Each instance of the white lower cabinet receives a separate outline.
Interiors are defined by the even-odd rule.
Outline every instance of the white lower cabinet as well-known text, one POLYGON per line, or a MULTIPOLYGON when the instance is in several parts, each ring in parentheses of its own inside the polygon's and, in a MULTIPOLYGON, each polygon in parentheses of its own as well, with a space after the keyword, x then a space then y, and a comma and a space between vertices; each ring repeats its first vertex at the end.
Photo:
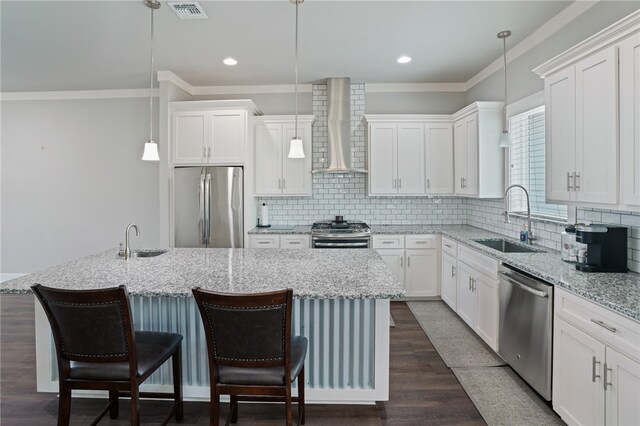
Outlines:
POLYGON ((434 235, 410 235, 406 236, 402 235, 373 235, 373 246, 404 288, 406 292, 406 297, 436 297, 440 295, 439 275, 439 260, 438 237, 434 235))
POLYGON ((498 291, 499 281, 497 275, 498 261, 461 245, 458 249, 457 270, 457 314, 496 352, 499 346, 498 337, 499 311, 498 306, 498 291))
POLYGON ((640 326, 634 322, 585 300, 557 289, 555 301, 553 364, 553 408, 568 425, 640 425, 640 326))
POLYGON ((308 235, 298 234, 285 234, 281 235, 273 234, 254 234, 249 236, 249 240, 250 248, 267 248, 310 249, 310 238, 308 235))
POLYGON ((457 259, 444 251, 442 252, 441 285, 441 296, 444 302, 448 304, 454 311, 457 309, 457 295, 458 291, 457 286, 457 259))

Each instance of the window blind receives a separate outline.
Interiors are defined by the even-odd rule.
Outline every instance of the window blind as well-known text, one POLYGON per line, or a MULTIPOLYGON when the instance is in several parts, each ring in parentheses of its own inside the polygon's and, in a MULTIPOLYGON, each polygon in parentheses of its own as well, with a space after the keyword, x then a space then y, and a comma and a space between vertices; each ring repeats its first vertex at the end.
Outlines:
MULTIPOLYGON (((519 184, 525 187, 529 191, 532 215, 546 216, 556 218, 567 218, 567 206, 561 205, 545 204, 545 121, 544 106, 517 115, 509 118, 509 126, 513 144, 509 150, 509 178, 510 184, 519 184)), ((509 198, 509 210, 513 212, 521 212, 526 213, 526 198, 523 191, 511 190, 509 198)))

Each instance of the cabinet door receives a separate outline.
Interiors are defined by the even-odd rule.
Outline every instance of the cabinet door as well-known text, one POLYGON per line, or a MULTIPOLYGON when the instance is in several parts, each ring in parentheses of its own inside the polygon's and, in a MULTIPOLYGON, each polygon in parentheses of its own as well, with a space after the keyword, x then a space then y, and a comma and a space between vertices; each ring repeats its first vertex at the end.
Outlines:
POLYGON ((467 156, 465 120, 462 119, 454 123, 454 192, 457 194, 464 194, 463 178, 464 180, 467 175, 467 156))
POLYGON ((494 351, 498 352, 498 328, 499 320, 498 291, 499 281, 491 279, 479 273, 476 273, 473 280, 473 286, 472 290, 475 292, 477 300, 475 330, 477 333, 494 351))
POLYGON ((476 306, 476 298, 475 294, 472 290, 471 283, 471 279, 474 274, 474 270, 467 265, 458 261, 457 280, 458 291, 457 308, 457 313, 471 328, 475 328, 476 306))
POLYGON ((312 169, 311 124, 307 124, 302 127, 299 123, 298 130, 298 136, 302 138, 303 142, 303 147, 305 154, 305 158, 301 159, 295 158, 288 158, 291 139, 295 136, 295 125, 293 123, 285 125, 282 155, 282 163, 283 193, 290 195, 312 195, 312 169))
POLYGON ((285 248, 294 249, 310 249, 310 237, 307 235, 280 235, 280 248, 285 249, 285 248))
POLYGON ((408 297, 435 297, 439 295, 439 274, 438 249, 430 249, 428 250, 406 250, 405 287, 408 297))
POLYGON ((397 176, 396 166, 397 162, 396 154, 397 136, 397 128, 395 124, 372 124, 369 129, 370 131, 370 150, 369 154, 370 158, 369 169, 369 193, 373 195, 396 194, 397 192, 396 186, 397 176))
POLYGON ((453 137, 452 125, 448 123, 430 123, 425 125, 425 153, 426 157, 425 162, 426 194, 451 194, 454 192, 453 185, 454 182, 453 137))
POLYGON ((211 114, 211 136, 209 140, 211 151, 208 159, 209 163, 220 164, 242 164, 245 162, 246 124, 246 111, 216 111, 211 114))
POLYGON ((393 274, 398 280, 405 289, 405 278, 404 255, 405 255, 404 250, 400 249, 385 249, 381 250, 377 250, 382 259, 389 268, 393 274))
POLYGON ((479 186, 478 165, 479 161, 478 154, 479 145, 478 122, 478 113, 474 113, 465 119, 465 133, 467 161, 467 171, 463 182, 464 186, 464 193, 468 195, 477 195, 479 186))
POLYGON ((397 194, 425 194, 424 164, 425 159, 424 152, 424 124, 398 124, 397 133, 397 194))
POLYGON ((554 322, 553 373, 553 408, 565 422, 571 425, 603 425, 605 420, 603 379, 603 370, 605 359, 605 349, 604 345, 585 333, 556 316, 554 322))
POLYGON ((619 47, 620 99, 620 118, 621 182, 621 203, 630 206, 640 206, 640 34, 635 34, 622 42, 619 47))
POLYGON ((618 204, 618 158, 617 125, 617 47, 613 46, 576 63, 576 175, 575 180, 576 200, 585 202, 618 204))
POLYGON ((172 130, 173 162, 183 164, 203 163, 206 162, 207 152, 207 143, 209 136, 209 112, 173 112, 172 130))
POLYGON ((545 125, 546 129, 545 152, 545 172, 546 198, 547 202, 570 201, 576 193, 572 190, 574 184, 572 175, 575 170, 575 72, 573 66, 549 76, 545 80, 545 125))
POLYGON ((255 195, 280 195, 282 192, 282 151, 283 129, 281 124, 261 124, 254 126, 255 132, 255 157, 254 161, 255 165, 255 195))
POLYGON ((614 350, 608 347, 606 349, 606 377, 607 383, 611 383, 605 392, 606 398, 605 410, 606 414, 606 425, 640 425, 640 364, 614 350))
POLYGON ((443 252, 442 257, 441 282, 441 296, 444 302, 448 304, 454 311, 457 309, 457 276, 456 278, 457 260, 451 256, 443 252))

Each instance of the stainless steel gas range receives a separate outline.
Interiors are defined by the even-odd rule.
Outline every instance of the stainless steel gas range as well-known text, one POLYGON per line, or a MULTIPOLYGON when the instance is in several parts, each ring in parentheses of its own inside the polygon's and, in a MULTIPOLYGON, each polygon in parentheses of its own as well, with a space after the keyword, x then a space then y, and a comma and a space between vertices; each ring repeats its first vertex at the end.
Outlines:
POLYGON ((311 231, 312 243, 312 247, 325 249, 330 248, 369 248, 371 245, 371 231, 369 227, 366 223, 359 221, 344 221, 341 216, 337 216, 335 221, 323 221, 314 223, 311 231))

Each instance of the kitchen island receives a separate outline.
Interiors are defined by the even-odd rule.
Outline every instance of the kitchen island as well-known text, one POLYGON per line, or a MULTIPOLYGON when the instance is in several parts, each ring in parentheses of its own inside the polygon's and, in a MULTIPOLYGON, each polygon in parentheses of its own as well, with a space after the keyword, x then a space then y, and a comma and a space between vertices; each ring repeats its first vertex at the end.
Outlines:
MULTIPOLYGON (((26 293, 34 283, 66 289, 102 288, 125 285, 129 291, 136 330, 175 331, 183 335, 183 382, 185 399, 209 400, 209 384, 206 343, 199 313, 190 290, 198 286, 208 290, 231 293, 250 293, 292 288, 294 293, 292 328, 293 334, 306 336, 310 342, 306 361, 307 379, 306 397, 309 401, 330 402, 371 403, 388 399, 389 346, 389 300, 403 296, 403 289, 374 250, 169 249, 158 257, 136 258, 125 261, 112 250, 89 256, 3 283, 0 287, 1 293, 26 293)), ((36 335, 38 392, 58 392, 55 352, 48 323, 40 304, 36 302, 36 335)), ((141 387, 147 391, 164 391, 172 385, 170 366, 164 366, 141 387)))

